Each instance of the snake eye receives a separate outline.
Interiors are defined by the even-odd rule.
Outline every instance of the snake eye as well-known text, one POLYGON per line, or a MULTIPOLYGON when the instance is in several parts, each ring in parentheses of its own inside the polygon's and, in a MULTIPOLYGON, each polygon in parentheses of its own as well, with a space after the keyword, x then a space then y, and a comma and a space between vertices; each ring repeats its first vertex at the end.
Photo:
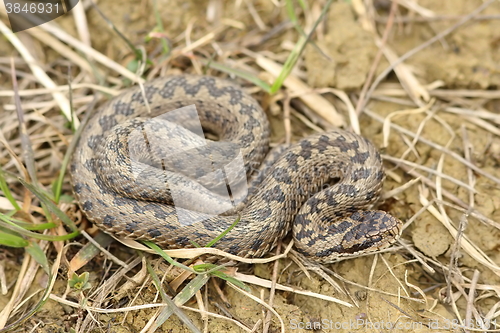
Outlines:
POLYGON ((363 251, 371 250, 372 251, 377 250, 380 245, 384 239, 381 235, 377 235, 367 239, 354 244, 352 244, 352 246, 348 248, 344 247, 344 249, 340 252, 342 253, 351 254, 360 253, 363 251))

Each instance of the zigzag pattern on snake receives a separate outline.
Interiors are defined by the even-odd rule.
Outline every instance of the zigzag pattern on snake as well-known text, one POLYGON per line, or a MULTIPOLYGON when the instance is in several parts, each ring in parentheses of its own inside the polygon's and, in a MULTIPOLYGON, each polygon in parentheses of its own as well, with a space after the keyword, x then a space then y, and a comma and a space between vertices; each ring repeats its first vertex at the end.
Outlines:
MULTIPOLYGON (((319 262, 330 262, 340 257, 357 255, 381 249, 395 242, 400 235, 402 223, 396 218, 382 211, 368 210, 378 199, 385 176, 381 158, 373 144, 363 137, 343 130, 330 131, 309 136, 292 145, 259 177, 259 183, 238 206, 239 210, 224 214, 211 215, 193 210, 198 203, 213 201, 203 206, 217 206, 220 195, 209 191, 182 173, 168 171, 165 165, 178 163, 161 157, 164 151, 179 134, 171 134, 159 123, 150 124, 147 120, 186 106, 195 105, 203 129, 217 135, 219 141, 212 146, 237 144, 244 163, 243 174, 250 175, 255 166, 260 163, 268 151, 269 135, 269 124, 264 112, 255 100, 234 84, 214 77, 183 75, 162 78, 145 83, 144 92, 138 87, 132 88, 101 107, 92 117, 84 130, 73 156, 70 169, 74 193, 79 204, 86 216, 104 231, 128 238, 152 241, 165 248, 192 247, 192 242, 202 245, 207 244, 230 226, 239 216, 240 220, 232 230, 215 244, 216 248, 244 257, 260 257, 269 252, 291 229, 297 251, 319 262), (182 210, 183 218, 179 218, 179 207, 174 206, 172 196, 179 187, 189 207, 182 210), (133 133, 147 143, 143 146, 133 147, 131 138, 133 133), (144 165, 140 170, 145 173, 138 176, 136 164, 144 165), (167 131, 166 139, 160 135, 167 131)), ((181 171, 191 164, 189 159, 176 168, 181 171)), ((225 155, 224 150, 213 150, 207 155, 225 155)), ((235 158, 233 150, 223 164, 235 158)), ((193 163, 192 169, 197 172, 198 164, 193 163)), ((217 169, 222 167, 213 159, 217 169)), ((182 159, 182 153, 174 155, 182 159)))

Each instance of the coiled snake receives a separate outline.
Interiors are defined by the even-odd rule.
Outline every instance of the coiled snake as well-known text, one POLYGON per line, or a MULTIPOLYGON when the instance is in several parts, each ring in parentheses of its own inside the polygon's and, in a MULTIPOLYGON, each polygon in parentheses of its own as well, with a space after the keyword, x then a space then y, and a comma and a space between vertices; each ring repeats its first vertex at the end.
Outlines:
POLYGON ((269 125, 264 112, 254 99, 230 82, 212 77, 183 75, 162 78, 146 83, 143 90, 138 87, 129 90, 104 105, 90 119, 74 152, 70 170, 74 193, 81 208, 90 220, 107 232, 133 239, 150 240, 166 248, 192 247, 194 242, 201 245, 207 244, 240 218, 235 227, 215 244, 216 248, 244 257, 259 257, 269 252, 292 228, 295 247, 303 254, 319 262, 329 262, 344 256, 353 256, 383 248, 396 241, 401 232, 401 221, 382 211, 367 211, 378 198, 385 175, 379 153, 367 139, 346 131, 339 130, 316 134, 303 139, 286 149, 267 170, 261 170, 253 183, 259 183, 246 191, 246 180, 238 179, 238 175, 250 175, 268 151, 269 125), (219 141, 211 143, 200 137, 184 140, 185 128, 196 129, 197 118, 203 130, 217 135, 219 141), (163 119, 164 115, 177 115, 178 122, 173 125, 163 119), (208 187, 198 180, 208 178, 208 187), (227 181, 220 187, 220 179, 227 181), (181 148, 186 143, 190 149, 181 148), (244 163, 240 168, 237 161, 244 163))

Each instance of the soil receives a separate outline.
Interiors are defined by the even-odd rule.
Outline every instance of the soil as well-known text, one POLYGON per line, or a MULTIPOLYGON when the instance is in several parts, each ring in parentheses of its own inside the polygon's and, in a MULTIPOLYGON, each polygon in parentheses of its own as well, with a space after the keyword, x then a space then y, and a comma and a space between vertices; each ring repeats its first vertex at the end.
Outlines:
MULTIPOLYGON (((424 189, 417 183, 383 203, 382 207, 405 222, 414 217, 401 238, 429 259, 426 266, 417 261, 408 249, 347 260, 327 266, 347 282, 339 282, 348 294, 339 293, 324 277, 314 273, 309 277, 289 259, 279 260, 278 283, 338 298, 356 306, 350 307, 291 292, 277 291, 272 305, 282 318, 287 332, 309 332, 320 325, 318 331, 417 332, 460 330, 445 327, 457 319, 457 312, 463 319, 468 305, 464 295, 456 301, 456 309, 445 299, 448 274, 442 267, 449 267, 454 259, 463 277, 472 278, 475 271, 480 272, 478 284, 494 286, 500 284, 500 274, 478 262, 463 250, 456 259, 455 240, 447 227, 426 209, 422 212, 424 189), (375 325, 355 326, 362 321, 375 325)), ((166 37, 176 46, 184 45, 186 28, 190 26, 190 39, 194 42, 214 29, 218 22, 234 24, 214 47, 218 62, 223 62, 243 46, 267 56, 274 55, 281 61, 291 48, 285 45, 298 39, 295 29, 284 29, 260 44, 256 42, 279 23, 288 20, 285 7, 275 7, 272 1, 252 1, 265 28, 261 31, 246 1, 172 1, 158 0, 158 14, 163 23, 166 37), (207 19, 207 7, 215 4, 220 10, 212 21, 207 19)), ((494 91, 500 84, 500 2, 495 2, 480 14, 491 18, 472 20, 404 61, 424 86, 438 82, 442 90, 494 91)), ((313 88, 331 87, 346 91, 351 96, 359 96, 379 49, 371 32, 365 29, 351 2, 334 2, 304 54, 296 73, 313 88)), ((453 98, 440 95, 427 112, 416 112, 392 118, 392 122, 461 156, 465 155, 464 136, 466 132, 472 162, 488 173, 499 178, 500 142, 498 134, 460 115, 443 111, 447 107, 459 105, 474 109, 479 106, 493 113, 500 113, 500 100, 468 97, 453 98)), ((479 0, 419 0, 418 5, 432 12, 438 19, 418 20, 421 16, 400 7, 395 18, 414 18, 409 22, 395 22, 387 43, 399 57, 453 25, 483 3, 479 0)), ((388 145, 384 147, 383 124, 365 113, 360 118, 361 132, 383 150, 384 155, 402 158, 440 172, 469 184, 469 170, 462 162, 420 141, 410 146, 413 137, 391 130, 388 145)), ((159 40, 146 41, 146 36, 156 25, 153 2, 124 0, 119 2, 99 2, 99 10, 135 45, 144 45, 158 57, 162 50, 159 40)), ((456 228, 465 219, 465 236, 496 264, 500 266, 500 231, 472 216, 447 207, 443 209, 456 228)), ((134 58, 126 44, 109 27, 94 8, 87 10, 91 43, 95 49, 124 66, 131 65, 134 58)), ((45 332, 69 332, 85 314, 50 299, 30 321, 29 328, 36 323, 44 323, 37 330, 45 332)), ((100 324, 92 332, 141 332, 156 309, 143 309, 123 315, 119 313, 93 314, 100 324)), ((474 208, 493 221, 500 221, 500 187, 482 174, 474 173, 476 193, 472 195, 474 208)), ((250 328, 267 315, 261 305, 231 288, 222 288, 230 306, 226 311, 250 328)), ((281 106, 261 91, 253 88, 256 97, 264 101, 272 123, 274 142, 283 142, 284 127, 281 106)), ((394 96, 393 100, 378 98, 377 92, 367 105, 368 110, 384 118, 402 110, 418 108, 397 102, 405 96, 394 96)), ((413 178, 392 162, 387 161, 388 176, 384 188, 385 193, 404 184, 413 178)), ((442 188, 466 203, 470 202, 471 192, 447 179, 438 180, 433 174, 415 169, 435 183, 442 180, 442 188)), ((9 252, 5 265, 7 282, 13 283, 17 275, 23 252, 3 248, 2 252, 9 252)), ((206 328, 208 332, 244 332, 240 328, 226 320, 209 317, 206 328)), ((272 277, 273 263, 240 267, 240 271, 267 279, 272 277)), ((191 332, 175 315, 156 332, 191 332)), ((293 140, 310 131, 298 117, 291 117, 293 140)), ((498 300, 498 294, 477 301, 476 307, 484 316, 498 300)), ((221 302, 210 282, 208 311, 219 313, 221 302)), ((71 14, 55 20, 68 32, 77 36, 71 14)), ((134 305, 152 302, 157 289, 149 285, 134 305)), ((81 271, 91 271, 91 284, 98 285, 102 267, 96 263, 94 269, 87 264, 81 271)), ((387 17, 391 1, 374 1, 378 17, 387 17)), ((189 55, 171 59, 170 67, 189 68, 191 64, 189 55)), ((401 89, 393 72, 382 82, 381 89, 401 89)), ((62 296, 67 287, 63 273, 51 293, 62 296)), ((269 289, 251 286, 252 295, 265 300, 269 297, 269 289)), ((197 327, 203 329, 205 323, 198 313, 184 311, 197 327)), ((46 48, 42 53, 46 64, 58 60, 58 54, 46 48)), ((272 314, 271 332, 280 332, 279 318, 272 314)), ((383 55, 374 75, 380 74, 389 64, 383 55)), ((346 116, 344 105, 331 96, 326 96, 346 116)), ((0 55, 7 55, 14 51, 4 44, 0 49, 0 55)), ((8 302, 10 293, 0 296, 0 309, 8 302)), ((381 37, 386 22, 378 22, 377 29, 381 37)), ((41 276, 33 290, 38 290, 43 283, 41 276)), ((426 200, 433 200, 437 194, 432 190, 426 200)), ((118 253, 121 247, 115 244, 111 249, 118 253)), ((261 69, 250 63, 256 73, 261 69)), ((198 307, 193 300, 186 305, 198 307)))

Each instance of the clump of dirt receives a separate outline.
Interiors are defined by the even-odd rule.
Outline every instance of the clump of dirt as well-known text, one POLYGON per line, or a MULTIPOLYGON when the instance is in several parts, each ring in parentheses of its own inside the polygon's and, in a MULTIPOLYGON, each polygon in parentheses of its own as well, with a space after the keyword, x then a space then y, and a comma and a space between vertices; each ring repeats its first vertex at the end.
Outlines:
MULTIPOLYGON (((500 71, 498 64, 500 60, 499 44, 500 34, 498 20, 471 20, 465 26, 458 29, 452 34, 440 40, 419 52, 409 59, 407 63, 413 66, 422 79, 424 83, 429 83, 439 80, 443 81, 446 87, 452 88, 457 87, 461 88, 484 89, 500 86, 500 71)), ((436 2, 428 0, 418 1, 422 7, 430 9, 438 17, 456 16, 456 19, 448 20, 431 20, 425 23, 411 23, 402 27, 397 26, 391 44, 398 53, 402 54, 419 45, 424 41, 428 40, 439 32, 446 30, 454 23, 458 22, 462 15, 469 13, 481 5, 482 1, 444 1, 436 2)), ((480 15, 496 15, 500 9, 499 3, 493 3, 480 15)))
POLYGON ((349 90, 360 89, 365 81, 377 51, 372 34, 362 28, 355 18, 353 10, 350 4, 346 2, 332 3, 326 22, 325 23, 327 31, 323 39, 307 46, 305 54, 305 66, 307 70, 307 81, 313 87, 322 87, 329 86, 344 90, 349 90))

